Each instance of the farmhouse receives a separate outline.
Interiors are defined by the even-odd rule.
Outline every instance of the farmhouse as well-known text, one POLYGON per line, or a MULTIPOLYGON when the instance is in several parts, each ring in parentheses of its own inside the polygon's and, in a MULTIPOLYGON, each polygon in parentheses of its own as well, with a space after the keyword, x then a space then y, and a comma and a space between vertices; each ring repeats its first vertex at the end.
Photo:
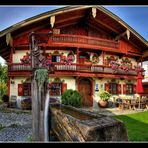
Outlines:
POLYGON ((31 64, 31 55, 29 35, 33 32, 40 34, 45 33, 52 32, 47 38, 38 38, 38 46, 40 47, 42 55, 46 56, 50 64, 54 65, 54 72, 49 74, 49 81, 50 91, 50 97, 55 98, 60 98, 63 92, 68 89, 78 90, 82 96, 83 104, 84 107, 96 107, 99 98, 97 94, 100 89, 104 89, 112 94, 112 98, 123 97, 136 97, 136 85, 138 74, 144 72, 141 66, 142 61, 147 59, 147 55, 145 58, 143 55, 148 50, 147 45, 147 41, 127 24, 114 14, 101 6, 69 6, 48 12, 39 15, 28 19, 14 25, 7 29, 3 30, 0 34, 0 55, 7 61, 9 68, 8 77, 9 75, 8 88, 8 94, 10 98, 16 98, 18 107, 20 108, 20 101, 25 98, 30 97, 33 90, 31 90, 31 77, 32 73, 31 64))

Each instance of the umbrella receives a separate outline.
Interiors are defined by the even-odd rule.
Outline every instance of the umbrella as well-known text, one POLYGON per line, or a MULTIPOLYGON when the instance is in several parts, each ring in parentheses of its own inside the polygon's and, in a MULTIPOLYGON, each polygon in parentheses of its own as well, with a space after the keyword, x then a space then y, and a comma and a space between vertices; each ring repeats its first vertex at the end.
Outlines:
MULTIPOLYGON (((139 94, 144 92, 143 89, 142 81, 143 77, 139 72, 137 79, 136 89, 136 93, 138 93, 139 94)), ((140 96, 139 98, 139 109, 140 107, 140 96)))

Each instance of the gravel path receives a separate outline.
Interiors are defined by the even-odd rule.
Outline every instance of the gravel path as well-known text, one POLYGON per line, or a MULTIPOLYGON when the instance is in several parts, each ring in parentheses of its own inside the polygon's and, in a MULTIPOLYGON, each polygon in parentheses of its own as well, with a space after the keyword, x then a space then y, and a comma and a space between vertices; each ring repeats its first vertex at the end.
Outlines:
POLYGON ((30 114, 26 113, 5 113, 1 111, 0 112, 0 143, 5 142, 23 142, 29 142, 30 138, 32 135, 32 131, 31 124, 32 116, 30 114))

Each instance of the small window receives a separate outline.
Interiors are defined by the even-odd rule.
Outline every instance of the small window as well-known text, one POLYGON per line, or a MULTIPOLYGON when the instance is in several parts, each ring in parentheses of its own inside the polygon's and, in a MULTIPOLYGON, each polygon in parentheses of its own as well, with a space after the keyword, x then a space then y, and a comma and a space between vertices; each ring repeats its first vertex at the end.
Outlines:
POLYGON ((133 94, 133 85, 131 84, 127 84, 126 87, 126 94, 133 94))
POLYGON ((118 93, 117 84, 115 83, 109 83, 109 92, 112 94, 117 94, 118 93))
POLYGON ((31 96, 31 84, 29 83, 25 83, 23 84, 24 92, 23 96, 31 96))
POLYGON ((51 86, 50 91, 50 95, 55 96, 60 96, 61 94, 61 83, 52 83, 51 86))
POLYGON ((61 57, 58 55, 59 56, 55 55, 53 56, 52 57, 52 62, 60 62, 61 57))

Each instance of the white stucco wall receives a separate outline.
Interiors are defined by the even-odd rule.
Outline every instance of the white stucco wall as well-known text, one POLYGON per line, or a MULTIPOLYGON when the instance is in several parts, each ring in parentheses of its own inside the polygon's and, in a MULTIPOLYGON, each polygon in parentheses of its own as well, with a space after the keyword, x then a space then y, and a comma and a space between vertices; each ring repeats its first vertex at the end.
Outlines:
POLYGON ((24 55, 26 55, 27 52, 29 52, 29 50, 21 50, 17 51, 17 49, 13 55, 13 59, 12 57, 13 61, 13 63, 21 63, 20 59, 22 59, 24 55))
MULTIPOLYGON (((98 107, 98 104, 97 104, 100 98, 98 95, 98 91, 95 91, 96 84, 100 85, 99 86, 99 90, 102 89, 104 90, 105 88, 104 89, 105 83, 107 83, 111 81, 111 79, 109 78, 104 78, 102 79, 94 78, 94 93, 93 91, 94 94, 93 99, 94 97, 93 102, 93 106, 94 108, 98 107)), ((116 97, 114 98, 119 97, 125 97, 125 96, 129 98, 133 97, 133 95, 127 95, 123 94, 123 83, 124 85, 127 81, 128 80, 124 80, 116 79, 116 82, 119 84, 121 84, 121 94, 117 95, 119 94, 115 95, 112 95, 110 99, 111 100, 113 101, 113 97, 116 97)), ((130 83, 135 85, 136 84, 136 80, 131 80, 131 82, 130 83)))
POLYGON ((14 81, 14 84, 12 84, 10 83, 10 99, 12 95, 13 96, 17 96, 17 107, 20 108, 21 108, 21 103, 20 105, 21 100, 25 97, 21 96, 18 96, 18 84, 21 84, 23 80, 24 82, 26 79, 26 77, 14 77, 14 79, 10 79, 10 82, 13 81, 14 81))
MULTIPOLYGON (((57 50, 61 55, 62 52, 64 57, 65 55, 67 58, 68 53, 69 55, 70 49, 69 51, 63 50, 57 50)), ((51 53, 51 54, 55 52, 56 50, 46 50, 46 53, 51 53)), ((75 59, 73 63, 76 63, 76 53, 75 55, 75 59)))
MULTIPOLYGON (((76 90, 76 83, 74 78, 72 77, 57 77, 60 78, 61 81, 65 80, 64 81, 64 83, 67 83, 67 89, 71 89, 76 90)), ((49 82, 53 82, 56 77, 51 77, 53 78, 49 78, 49 82)))

